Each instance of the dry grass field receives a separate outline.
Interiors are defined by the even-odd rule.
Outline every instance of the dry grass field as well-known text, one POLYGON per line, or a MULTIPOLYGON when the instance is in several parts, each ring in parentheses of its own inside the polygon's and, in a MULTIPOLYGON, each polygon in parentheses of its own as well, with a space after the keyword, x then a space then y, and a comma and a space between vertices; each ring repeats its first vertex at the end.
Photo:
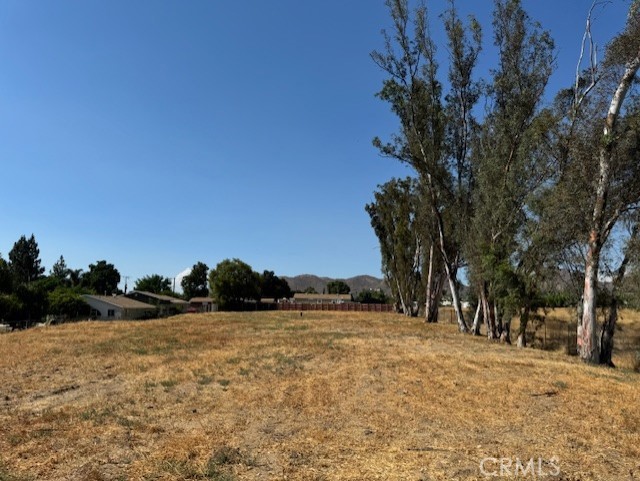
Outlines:
MULTIPOLYGON (((0 481, 49 480, 404 480, 414 481, 508 479, 534 479, 631 481, 640 479, 640 375, 633 372, 629 351, 616 358, 619 370, 587 366, 559 351, 523 350, 456 333, 454 325, 426 325, 419 320, 386 314, 298 312, 192 314, 159 321, 71 324, 0 335, 0 481), (526 474, 513 472, 518 462, 529 468, 526 474)), ((623 332, 637 332, 637 322, 623 315, 623 332)))

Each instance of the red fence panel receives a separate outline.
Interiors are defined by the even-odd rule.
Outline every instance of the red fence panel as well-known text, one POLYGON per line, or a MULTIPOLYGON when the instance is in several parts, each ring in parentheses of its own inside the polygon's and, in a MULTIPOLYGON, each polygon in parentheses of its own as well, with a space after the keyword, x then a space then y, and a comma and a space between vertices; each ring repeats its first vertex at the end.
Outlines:
POLYGON ((314 304, 308 303, 292 303, 286 302, 277 304, 277 309, 284 311, 312 311, 316 310, 321 311, 359 312, 373 312, 386 313, 393 312, 393 306, 389 304, 372 304, 350 303, 333 304, 325 303, 314 304))

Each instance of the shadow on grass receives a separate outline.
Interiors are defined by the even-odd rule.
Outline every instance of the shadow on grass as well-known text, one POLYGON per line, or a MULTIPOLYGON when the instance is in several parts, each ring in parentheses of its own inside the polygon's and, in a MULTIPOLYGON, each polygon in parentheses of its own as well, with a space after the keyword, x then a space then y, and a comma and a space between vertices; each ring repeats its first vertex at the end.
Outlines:
POLYGON ((34 477, 21 475, 21 476, 16 475, 11 473, 6 467, 2 461, 0 461, 0 481, 34 481, 35 479, 34 477))

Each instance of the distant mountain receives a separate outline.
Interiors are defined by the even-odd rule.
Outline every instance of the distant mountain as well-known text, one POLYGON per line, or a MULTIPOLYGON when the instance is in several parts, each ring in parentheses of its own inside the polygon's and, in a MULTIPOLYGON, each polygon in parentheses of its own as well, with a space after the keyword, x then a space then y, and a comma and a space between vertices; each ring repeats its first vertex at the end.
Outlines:
POLYGON ((334 280, 343 280, 351 289, 351 293, 355 295, 364 290, 381 290, 389 294, 390 290, 385 281, 382 279, 367 275, 357 276, 345 279, 336 279, 325 277, 320 277, 308 274, 304 274, 293 277, 279 276, 286 280, 292 290, 302 292, 311 287, 318 293, 323 293, 326 289, 327 284, 334 280))

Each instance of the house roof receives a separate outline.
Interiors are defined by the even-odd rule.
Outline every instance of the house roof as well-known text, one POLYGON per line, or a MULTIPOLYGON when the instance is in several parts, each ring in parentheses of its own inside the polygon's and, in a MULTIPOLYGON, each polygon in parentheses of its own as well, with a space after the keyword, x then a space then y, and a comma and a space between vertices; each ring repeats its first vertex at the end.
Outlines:
POLYGON ((175 304, 188 304, 187 301, 170 296, 152 293, 151 292, 134 290, 130 294, 138 293, 139 294, 162 301, 169 302, 175 304))
POLYGON ((209 297, 194 297, 189 300, 189 303, 213 303, 213 298, 209 297))
POLYGON ((294 300, 315 300, 336 301, 334 300, 351 301, 351 294, 318 294, 298 293, 294 293, 294 300))
POLYGON ((157 308, 155 306, 122 296, 111 296, 89 295, 84 294, 82 297, 88 300, 92 299, 124 309, 137 309, 154 310, 157 308))

